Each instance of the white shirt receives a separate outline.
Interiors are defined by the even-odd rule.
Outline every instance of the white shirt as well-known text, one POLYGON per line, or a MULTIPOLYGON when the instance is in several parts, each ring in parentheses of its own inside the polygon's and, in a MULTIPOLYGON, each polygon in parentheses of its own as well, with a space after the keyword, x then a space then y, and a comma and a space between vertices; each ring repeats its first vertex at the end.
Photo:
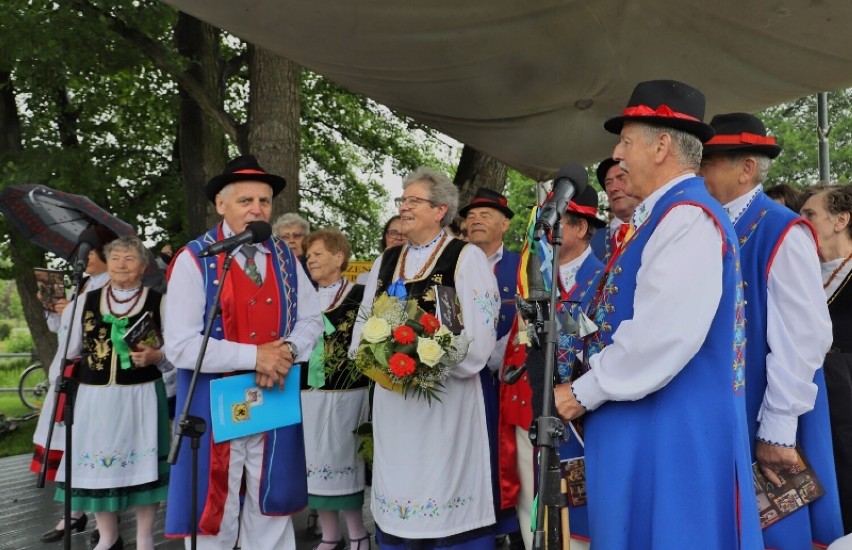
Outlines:
MULTIPOLYGON (((165 352, 170 361, 178 368, 193 369, 201 346, 205 320, 206 292, 199 267, 190 252, 184 250, 176 257, 168 287, 168 293, 172 298, 166 302, 164 325, 170 328, 165 335, 165 352)), ((300 352, 294 361, 307 361, 323 325, 317 293, 298 260, 294 258, 294 264, 297 275, 297 318, 291 333, 280 337, 294 343, 300 352)), ((238 370, 256 370, 257 345, 209 338, 201 370, 210 373, 223 373, 238 370)), ((265 278, 268 249, 261 245, 255 258, 259 273, 265 278)), ((242 268, 245 263, 245 256, 236 252, 234 259, 242 268)), ((224 237, 234 233, 223 222, 224 237)), ((208 258, 202 261, 215 261, 208 258)))
MULTIPOLYGON (((678 374, 700 349, 711 326, 722 294, 722 236, 712 218, 700 206, 680 205, 671 210, 660 222, 642 252, 641 265, 637 274, 633 319, 623 320, 613 335, 612 343, 589 359, 591 369, 571 384, 576 398, 588 410, 594 410, 607 401, 632 401, 640 399, 665 386, 678 374)), ((673 186, 694 174, 687 174, 671 181, 646 198, 634 211, 633 222, 637 227, 644 223, 657 201, 673 186)))
MULTIPOLYGON (((810 230, 803 224, 796 224, 784 236, 770 267, 767 289, 767 311, 766 326, 769 351, 766 357, 767 388, 758 415, 759 427, 756 436, 763 441, 790 446, 795 445, 798 417, 813 409, 818 387, 813 383, 814 373, 821 367, 832 340, 831 322, 824 294, 816 243, 810 230)), ((725 208, 733 222, 737 221, 762 189, 762 185, 726 204, 725 208)))

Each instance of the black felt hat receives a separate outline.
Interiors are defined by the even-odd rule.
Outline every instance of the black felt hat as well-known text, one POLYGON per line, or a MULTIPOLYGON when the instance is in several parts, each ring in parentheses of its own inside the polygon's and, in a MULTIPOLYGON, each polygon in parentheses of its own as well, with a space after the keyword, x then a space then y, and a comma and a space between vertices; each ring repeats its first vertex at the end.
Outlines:
POLYGON ((605 179, 607 173, 611 167, 618 164, 618 161, 611 158, 607 158, 600 162, 596 169, 596 177, 600 185, 605 189, 605 179))
POLYGON ((567 212, 580 216, 586 219, 594 226, 600 228, 608 224, 598 217, 598 193, 592 186, 587 185, 582 191, 571 199, 566 209, 567 212))
POLYGON ((635 121, 682 130, 699 138, 703 144, 713 136, 713 129, 703 121, 705 109, 705 95, 698 90, 684 83, 672 80, 653 80, 639 83, 634 89, 626 107, 619 116, 607 120, 604 124, 604 128, 611 133, 620 134, 625 121, 635 121))
POLYGON ((775 139, 766 135, 766 128, 760 119, 748 113, 731 113, 717 115, 709 122, 715 133, 714 137, 704 144, 703 154, 722 152, 750 152, 765 155, 771 158, 775 158, 781 153, 782 149, 777 143, 775 139))
POLYGON ((468 211, 473 208, 478 207, 487 207, 495 209, 503 213, 506 217, 510 219, 514 216, 514 212, 508 207, 508 203, 505 196, 491 189, 481 187, 477 191, 470 203, 460 209, 459 212, 462 217, 466 217, 468 211))
POLYGON ((230 160, 227 164, 222 174, 216 176, 209 181, 206 187, 206 193, 209 200, 214 203, 216 195, 228 184, 243 181, 258 181, 269 184, 272 188, 274 198, 286 185, 286 181, 283 177, 267 173, 259 164, 256 158, 252 155, 243 155, 230 160))

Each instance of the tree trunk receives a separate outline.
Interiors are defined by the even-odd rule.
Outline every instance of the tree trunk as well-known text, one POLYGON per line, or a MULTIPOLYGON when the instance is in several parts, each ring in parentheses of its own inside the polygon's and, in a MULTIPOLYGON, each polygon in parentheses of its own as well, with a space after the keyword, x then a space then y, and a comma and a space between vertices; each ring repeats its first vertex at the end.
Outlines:
MULTIPOLYGON (((177 149, 183 178, 188 220, 188 233, 192 239, 217 223, 219 219, 212 204, 208 200, 205 193, 206 184, 211 178, 220 173, 227 161, 227 156, 224 131, 220 125, 205 114, 194 99, 185 90, 179 89, 180 109, 177 149)), ((224 86, 219 44, 219 30, 180 11, 175 28, 175 40, 178 51, 189 60, 187 74, 200 85, 208 96, 218 105, 224 104, 224 86)))
POLYGON ((286 212, 297 212, 300 205, 299 189, 300 121, 301 104, 300 99, 300 66, 276 54, 258 47, 249 46, 250 84, 248 137, 249 151, 256 156, 266 171, 283 176, 288 184, 273 202, 272 220, 286 212))
POLYGON ((501 193, 504 191, 507 179, 508 166, 488 155, 465 144, 463 149, 454 181, 455 185, 459 188, 459 208, 468 204, 478 188, 485 187, 501 193))
MULTIPOLYGON (((43 262, 43 253, 14 231, 10 231, 10 243, 11 259, 14 265, 19 267, 15 272, 16 287, 20 295, 22 307, 38 356, 44 365, 49 365, 56 352, 58 338, 47 328, 42 303, 36 298, 37 286, 32 270, 21 266, 37 265, 43 262)), ((14 85, 9 72, 0 71, 0 142, 0 166, 14 165, 16 156, 22 152, 21 131, 19 114, 17 110, 14 85)))

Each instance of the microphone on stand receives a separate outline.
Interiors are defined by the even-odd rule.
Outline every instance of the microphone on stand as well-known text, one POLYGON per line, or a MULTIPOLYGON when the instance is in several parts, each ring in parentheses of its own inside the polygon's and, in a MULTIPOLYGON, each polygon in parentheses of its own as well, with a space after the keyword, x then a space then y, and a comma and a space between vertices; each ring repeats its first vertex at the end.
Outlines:
POLYGON ((230 252, 239 246, 246 244, 256 244, 267 240, 272 234, 272 230, 270 224, 264 221, 254 221, 248 223, 246 229, 242 232, 226 239, 214 243, 199 253, 198 257, 205 257, 219 254, 225 252, 230 252))
POLYGON ((87 267, 89 254, 92 250, 96 249, 99 243, 99 238, 94 226, 92 224, 82 232, 78 238, 78 244, 76 248, 76 253, 73 265, 73 276, 75 280, 83 275, 87 267))
POLYGON ((571 163, 561 168, 554 178, 552 192, 545 202, 534 228, 534 240, 538 241, 550 231, 565 211, 572 197, 582 192, 588 186, 588 176, 584 167, 577 163, 571 163))

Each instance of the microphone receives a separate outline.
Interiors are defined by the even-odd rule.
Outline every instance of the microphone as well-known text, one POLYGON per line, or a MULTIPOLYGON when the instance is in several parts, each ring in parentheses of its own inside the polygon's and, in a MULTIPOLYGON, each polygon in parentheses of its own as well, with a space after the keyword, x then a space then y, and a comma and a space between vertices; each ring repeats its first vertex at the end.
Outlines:
POLYGON ((73 267, 73 277, 78 278, 84 273, 87 266, 89 253, 99 245, 99 238, 94 226, 90 225, 79 235, 73 267))
POLYGON ((561 168, 554 178, 553 189, 543 206, 534 227, 534 240, 538 241, 551 230, 565 211, 572 197, 582 192, 588 186, 588 176, 586 170, 580 164, 571 163, 561 168))
POLYGON ((199 253, 198 257, 205 257, 231 251, 239 246, 246 244, 256 244, 267 240, 272 234, 272 230, 270 224, 264 221, 254 221, 248 223, 246 229, 242 232, 226 239, 214 243, 199 253))

